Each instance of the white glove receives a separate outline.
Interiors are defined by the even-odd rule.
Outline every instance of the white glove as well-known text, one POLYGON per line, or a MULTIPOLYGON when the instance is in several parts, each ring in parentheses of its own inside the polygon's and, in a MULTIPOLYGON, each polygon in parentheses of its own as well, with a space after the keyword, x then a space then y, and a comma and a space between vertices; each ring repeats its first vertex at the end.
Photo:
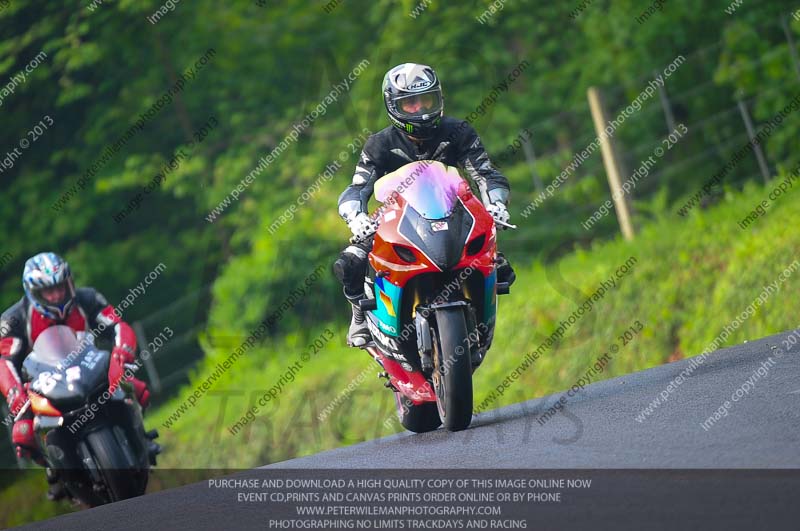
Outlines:
POLYGON ((372 219, 364 212, 360 212, 347 222, 348 226, 353 234, 354 242, 362 242, 376 232, 378 225, 376 221, 372 219))
POLYGON ((498 228, 499 226, 502 230, 508 228, 501 223, 507 223, 510 219, 510 215, 505 205, 501 202, 496 202, 491 204, 486 209, 497 223, 498 228))

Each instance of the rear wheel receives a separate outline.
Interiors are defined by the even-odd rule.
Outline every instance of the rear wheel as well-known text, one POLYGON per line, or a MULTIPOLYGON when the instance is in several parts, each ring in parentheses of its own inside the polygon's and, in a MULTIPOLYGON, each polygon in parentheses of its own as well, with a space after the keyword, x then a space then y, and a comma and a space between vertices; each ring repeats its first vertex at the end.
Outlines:
POLYGON ((472 371, 467 330, 463 306, 438 308, 435 313, 436 321, 436 337, 433 343, 435 348, 433 381, 436 394, 439 415, 445 427, 452 432, 467 429, 471 421, 473 404, 472 371))
POLYGON ((436 404, 431 402, 427 402, 417 405, 407 398, 403 396, 398 391, 395 396, 397 406, 398 416, 403 427, 408 430, 415 433, 422 433, 432 431, 436 429, 442 424, 436 404))
POLYGON ((125 451, 127 441, 119 441, 118 436, 124 438, 124 433, 115 434, 115 430, 111 427, 104 427, 86 435, 86 442, 103 479, 111 502, 122 500, 142 495, 146 488, 149 470, 136 467, 130 452, 125 451))

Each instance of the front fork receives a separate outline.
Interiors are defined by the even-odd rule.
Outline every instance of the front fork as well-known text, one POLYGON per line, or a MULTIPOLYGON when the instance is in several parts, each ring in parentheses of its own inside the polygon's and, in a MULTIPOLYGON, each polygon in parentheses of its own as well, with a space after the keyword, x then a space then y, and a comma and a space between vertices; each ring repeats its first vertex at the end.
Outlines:
POLYGON ((427 306, 423 305, 418 305, 415 312, 415 322, 417 338, 417 346, 419 353, 423 372, 428 376, 433 371, 434 363, 432 358, 433 344, 436 340, 429 319, 434 314, 436 309, 452 306, 465 306, 465 315, 468 333, 466 346, 469 350, 473 371, 481 364, 490 345, 494 329, 482 322, 478 322, 476 317, 475 308, 464 301, 451 302, 427 306))

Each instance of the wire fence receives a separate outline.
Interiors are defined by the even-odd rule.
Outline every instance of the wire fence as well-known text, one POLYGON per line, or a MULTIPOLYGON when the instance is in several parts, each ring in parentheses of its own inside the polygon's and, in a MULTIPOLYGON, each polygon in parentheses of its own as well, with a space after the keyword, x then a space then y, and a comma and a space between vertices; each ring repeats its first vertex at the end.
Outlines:
MULTIPOLYGON (((715 56, 724 44, 721 40, 686 54, 685 60, 671 78, 665 79, 657 97, 651 97, 613 132, 613 143, 623 172, 622 179, 627 179, 662 143, 676 122, 687 128, 686 134, 657 161, 655 166, 629 195, 628 200, 647 201, 671 184, 683 181, 676 189, 692 192, 727 164, 738 149, 748 144, 765 124, 754 119, 754 104, 765 100, 788 101, 800 90, 798 79, 794 77, 776 83, 773 79, 747 92, 735 91, 714 77, 720 59, 715 56), (709 74, 705 79, 693 79, 699 70, 709 74), (704 114, 697 107, 710 111, 704 114), (674 92, 674 86, 684 87, 674 92)), ((563 109, 525 127, 533 132, 529 143, 536 152, 536 158, 527 157, 527 164, 534 178, 534 198, 541 193, 541 183, 547 184, 563 170, 576 154, 598 139, 587 105, 563 109), (577 123, 577 128, 558 127, 559 122, 577 123)), ((559 201, 557 195, 566 196, 574 186, 593 191, 596 187, 581 187, 584 179, 597 179, 606 174, 599 148, 590 155, 558 189, 558 193, 549 198, 556 206, 548 205, 535 211, 546 217, 547 227, 559 226, 559 230, 567 231, 577 226, 587 212, 595 211, 612 196, 603 178, 601 185, 607 192, 598 198, 597 193, 579 192, 584 200, 566 199, 559 201)), ((765 182, 776 174, 776 159, 771 158, 769 139, 751 146, 751 155, 741 161, 722 182, 724 186, 741 187, 745 182, 760 178, 765 182)), ((781 64, 800 74, 796 47, 787 33, 787 41, 776 42, 759 56, 739 61, 725 73, 730 77, 781 64)), ((616 86, 603 89, 609 117, 617 117, 630 103, 626 96, 630 91, 624 87, 616 86)), ((626 86, 646 86, 656 76, 642 73, 626 86)), ((525 236, 510 235, 511 246, 524 245, 525 236)), ((773 30, 782 24, 777 20, 753 31, 773 30)), ((594 229, 587 235, 572 231, 581 238, 598 235, 594 229)))

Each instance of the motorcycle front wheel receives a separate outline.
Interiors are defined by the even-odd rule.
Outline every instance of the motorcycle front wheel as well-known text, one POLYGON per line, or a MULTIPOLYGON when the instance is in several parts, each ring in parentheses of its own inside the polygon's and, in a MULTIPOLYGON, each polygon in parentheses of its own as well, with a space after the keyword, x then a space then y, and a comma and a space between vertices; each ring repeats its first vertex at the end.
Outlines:
POLYGON ((86 435, 86 443, 105 484, 108 493, 109 501, 113 502, 138 496, 144 494, 149 474, 149 470, 136 467, 124 450, 114 431, 113 427, 107 426, 86 435))
POLYGON ((472 371, 466 322, 463 306, 436 308, 436 336, 433 342, 435 351, 433 381, 438 411, 445 428, 451 431, 458 431, 466 429, 471 424, 473 404, 472 371))

